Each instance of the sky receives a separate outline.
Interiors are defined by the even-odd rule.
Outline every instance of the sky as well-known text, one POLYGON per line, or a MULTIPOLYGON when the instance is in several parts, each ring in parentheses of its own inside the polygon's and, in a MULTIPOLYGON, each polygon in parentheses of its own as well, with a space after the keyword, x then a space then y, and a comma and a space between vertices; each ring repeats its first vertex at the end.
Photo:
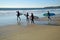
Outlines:
POLYGON ((39 8, 51 6, 60 6, 60 0, 0 0, 0 8, 39 8))

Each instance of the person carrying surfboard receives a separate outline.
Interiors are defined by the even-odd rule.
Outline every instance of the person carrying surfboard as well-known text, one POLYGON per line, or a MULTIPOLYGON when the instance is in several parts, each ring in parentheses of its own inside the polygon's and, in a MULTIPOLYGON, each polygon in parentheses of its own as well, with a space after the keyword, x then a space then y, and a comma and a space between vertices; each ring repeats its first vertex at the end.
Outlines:
POLYGON ((52 21, 51 16, 55 16, 55 13, 50 13, 48 10, 46 14, 45 12, 43 15, 48 17, 48 21, 52 21))
POLYGON ((34 23, 34 16, 32 12, 31 15, 31 23, 34 23))
POLYGON ((19 17, 20 21, 21 20, 19 16, 20 16, 20 12, 19 11, 15 11, 17 12, 17 22, 19 17))
POLYGON ((48 19, 51 20, 49 10, 48 12, 48 19))
POLYGON ((26 19, 29 20, 28 16, 29 16, 28 12, 27 11, 26 19))

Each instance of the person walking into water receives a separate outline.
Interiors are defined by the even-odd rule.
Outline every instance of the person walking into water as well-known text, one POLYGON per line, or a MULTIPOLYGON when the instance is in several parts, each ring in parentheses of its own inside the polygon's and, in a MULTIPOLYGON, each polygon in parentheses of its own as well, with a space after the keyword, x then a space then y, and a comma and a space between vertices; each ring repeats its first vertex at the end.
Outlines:
POLYGON ((48 12, 48 20, 51 20, 49 10, 48 12))
POLYGON ((34 16, 32 12, 31 15, 31 23, 34 23, 34 16))
POLYGON ((19 11, 15 11, 17 12, 17 22, 19 18, 21 21, 20 16, 20 12, 19 11))

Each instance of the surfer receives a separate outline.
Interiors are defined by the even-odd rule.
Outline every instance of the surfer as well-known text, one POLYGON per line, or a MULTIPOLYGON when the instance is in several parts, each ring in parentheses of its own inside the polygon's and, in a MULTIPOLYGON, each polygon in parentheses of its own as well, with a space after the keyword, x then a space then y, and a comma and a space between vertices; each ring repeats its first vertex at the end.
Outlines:
POLYGON ((28 12, 27 11, 26 19, 29 20, 28 16, 29 16, 28 12))
POLYGON ((48 12, 48 19, 51 20, 49 10, 48 12))
POLYGON ((26 18, 26 20, 29 24, 29 15, 27 11, 26 18))
POLYGON ((17 22, 19 18, 21 20, 19 16, 20 16, 20 12, 19 11, 15 11, 17 12, 17 22))
POLYGON ((34 16, 32 12, 31 15, 31 23, 34 23, 34 16))

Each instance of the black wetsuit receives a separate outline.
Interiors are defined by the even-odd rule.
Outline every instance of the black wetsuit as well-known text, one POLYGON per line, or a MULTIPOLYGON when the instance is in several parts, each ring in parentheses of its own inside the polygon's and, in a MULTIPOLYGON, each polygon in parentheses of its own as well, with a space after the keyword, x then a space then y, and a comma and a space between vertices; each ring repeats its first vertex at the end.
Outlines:
POLYGON ((17 21, 19 17, 20 21, 21 20, 19 16, 20 16, 20 14, 18 10, 17 13, 17 21))
POLYGON ((51 20, 49 11, 48 13, 48 19, 50 19, 51 20))
POLYGON ((29 16, 27 12, 26 18, 27 16, 27 21, 29 19, 28 16, 29 16))
POLYGON ((18 13, 17 11, 17 17, 21 16, 20 15, 19 11, 18 13))
POLYGON ((34 22, 34 15, 32 13, 31 18, 31 22, 35 23, 34 22))

